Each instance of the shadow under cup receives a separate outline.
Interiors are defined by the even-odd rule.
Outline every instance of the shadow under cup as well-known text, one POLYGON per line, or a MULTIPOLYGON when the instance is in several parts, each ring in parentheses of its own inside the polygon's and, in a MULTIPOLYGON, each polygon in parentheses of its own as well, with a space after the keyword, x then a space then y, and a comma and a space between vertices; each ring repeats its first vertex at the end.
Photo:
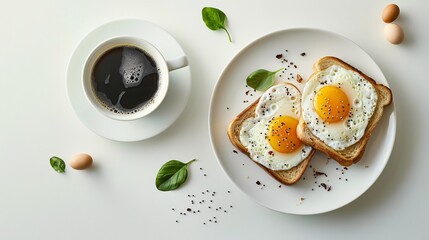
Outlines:
POLYGON ((167 62, 162 55, 153 45, 142 39, 130 37, 115 37, 100 44, 90 53, 85 63, 83 70, 83 87, 86 96, 93 107, 111 119, 120 120, 134 120, 146 116, 152 112, 161 104, 167 93, 169 82, 169 71, 187 66, 187 60, 185 55, 181 57, 167 62))

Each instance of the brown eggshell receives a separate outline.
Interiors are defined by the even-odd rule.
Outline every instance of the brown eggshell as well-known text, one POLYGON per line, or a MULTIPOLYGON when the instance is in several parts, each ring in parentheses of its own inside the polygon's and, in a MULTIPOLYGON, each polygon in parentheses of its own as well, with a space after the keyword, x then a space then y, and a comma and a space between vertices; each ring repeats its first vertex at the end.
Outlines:
POLYGON ((388 4, 384 9, 382 13, 382 20, 387 23, 390 23, 394 21, 399 16, 400 12, 400 11, 399 7, 395 4, 388 4))
POLYGON ((88 168, 92 165, 93 161, 92 157, 89 154, 83 153, 73 156, 70 160, 69 163, 71 167, 77 170, 83 170, 88 168))
POLYGON ((402 29, 398 24, 392 23, 388 23, 384 28, 384 35, 387 40, 391 43, 394 44, 399 44, 403 41, 404 37, 404 33, 402 29))

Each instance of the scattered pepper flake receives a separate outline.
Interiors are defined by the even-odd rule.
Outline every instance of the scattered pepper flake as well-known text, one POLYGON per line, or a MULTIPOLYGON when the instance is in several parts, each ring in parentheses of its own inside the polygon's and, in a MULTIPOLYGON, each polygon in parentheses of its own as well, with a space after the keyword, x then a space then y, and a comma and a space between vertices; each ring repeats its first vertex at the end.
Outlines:
POLYGON ((330 186, 325 183, 321 183, 319 186, 320 188, 320 186, 324 188, 325 190, 330 191, 331 191, 331 186, 330 186))
POLYGON ((298 83, 301 83, 303 79, 302 78, 300 74, 297 74, 297 78, 296 79, 298 83))
POLYGON ((323 175, 326 177, 327 177, 327 174, 323 172, 315 171, 314 170, 314 175, 315 177, 323 175))

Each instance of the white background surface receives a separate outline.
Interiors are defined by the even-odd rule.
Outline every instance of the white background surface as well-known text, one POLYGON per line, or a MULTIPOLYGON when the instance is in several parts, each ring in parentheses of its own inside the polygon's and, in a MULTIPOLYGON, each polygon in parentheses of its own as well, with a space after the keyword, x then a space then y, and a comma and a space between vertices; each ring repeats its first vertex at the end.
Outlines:
POLYGON ((425 1, 397 1, 402 13, 397 21, 404 29, 407 39, 396 47, 385 40, 382 32, 384 25, 379 16, 387 1, 285 1, 166 1, 40 1, 3 1, 0 10, 0 98, 3 112, 0 119, 0 239, 246 239, 279 238, 321 239, 336 238, 361 239, 363 234, 373 239, 424 239, 429 218, 427 175, 429 164, 427 153, 429 114, 427 110, 427 78, 429 33, 427 28, 429 3, 425 1), (260 206, 242 193, 225 176, 215 158, 210 145, 207 122, 208 107, 213 86, 223 69, 234 55, 250 42, 270 32, 291 27, 312 27, 336 32, 353 40, 372 56, 384 73, 393 91, 398 119, 396 142, 390 161, 381 176, 367 192, 347 206, 326 214, 311 216, 297 216, 278 213, 260 206), (171 33, 180 43, 188 55, 192 70, 192 92, 186 109, 176 122, 160 135, 141 142, 122 143, 104 139, 87 129, 75 115, 67 98, 65 75, 68 62, 73 51, 83 37, 97 27, 107 22, 125 18, 139 18, 156 23, 171 33), (174 192, 159 192, 154 185, 156 172, 163 163, 171 159, 187 161, 193 158, 199 159, 190 168, 190 176, 185 186, 174 192), (68 168, 66 174, 60 175, 49 167, 49 158, 55 154, 67 159, 79 152, 88 152, 95 158, 95 166, 89 171, 78 171, 68 168), (206 211, 193 215, 183 216, 178 214, 191 204, 187 194, 195 194, 200 201, 201 190, 217 191, 215 206, 234 207, 223 214, 206 211), (229 43, 224 32, 213 32, 207 29, 201 19, 201 10, 205 5, 221 8, 228 16, 228 26, 234 42, 229 43), (201 224, 218 215, 219 223, 201 224))

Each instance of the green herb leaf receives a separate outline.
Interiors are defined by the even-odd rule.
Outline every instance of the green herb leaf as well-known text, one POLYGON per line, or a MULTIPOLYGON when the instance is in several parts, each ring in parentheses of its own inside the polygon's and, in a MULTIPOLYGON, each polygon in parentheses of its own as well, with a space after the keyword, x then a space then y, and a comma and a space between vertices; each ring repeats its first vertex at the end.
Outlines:
POLYGON ((158 190, 163 191, 167 191, 174 190, 181 186, 186 180, 188 175, 187 166, 196 160, 195 158, 187 163, 183 163, 177 160, 171 160, 166 163, 160 168, 156 177, 156 186, 158 190))
POLYGON ((248 76, 246 80, 246 84, 250 87, 256 90, 263 91, 265 91, 273 85, 275 80, 274 77, 276 73, 284 69, 282 68, 278 70, 273 72, 263 69, 259 69, 253 72, 248 76))
POLYGON ((224 12, 216 8, 210 7, 204 7, 202 10, 202 16, 203 20, 208 28, 212 30, 218 30, 223 29, 227 34, 230 42, 232 42, 231 37, 228 31, 225 26, 225 22, 227 18, 224 12))
POLYGON ((66 166, 64 162, 61 158, 54 156, 50 158, 50 163, 53 169, 58 172, 60 173, 64 173, 65 172, 65 168, 66 166))

